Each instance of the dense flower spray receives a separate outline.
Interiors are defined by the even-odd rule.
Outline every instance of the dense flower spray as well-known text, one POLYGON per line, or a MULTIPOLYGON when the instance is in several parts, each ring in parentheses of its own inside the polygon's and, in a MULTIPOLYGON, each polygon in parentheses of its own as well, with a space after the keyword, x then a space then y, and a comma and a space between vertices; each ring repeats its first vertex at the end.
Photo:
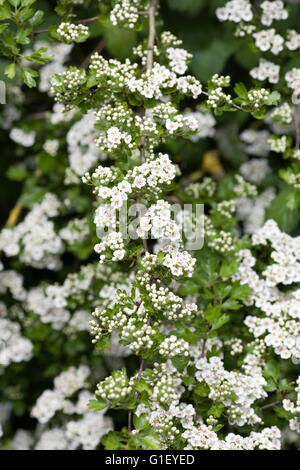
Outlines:
MULTIPOLYGON (((299 34, 294 30, 277 32, 277 22, 288 20, 288 9, 282 1, 264 1, 255 9, 248 0, 232 0, 216 10, 218 21, 234 23, 236 42, 247 38, 260 54, 258 63, 249 70, 250 88, 239 82, 232 87, 230 76, 212 73, 210 79, 201 81, 189 71, 193 56, 176 36, 163 28, 159 0, 105 1, 86 7, 97 15, 77 20, 78 1, 59 0, 56 10, 62 20, 44 30, 35 29, 43 21, 38 9, 30 22, 26 15, 26 0, 15 11, 6 5, 4 13, 24 26, 21 33, 15 37, 0 30, 5 56, 12 61, 6 68, 8 78, 18 77, 29 87, 37 86, 53 109, 22 120, 19 109, 24 96, 10 89, 11 102, 4 109, 3 129, 9 129, 9 141, 24 159, 24 164, 11 166, 7 174, 17 181, 25 180, 25 189, 0 234, 0 247, 3 257, 0 274, 0 291, 5 299, 0 304, 0 363, 3 382, 3 413, 4 447, 19 449, 117 449, 276 450, 297 440, 299 429, 299 375, 296 369, 300 359, 299 294, 299 235, 285 233, 272 218, 264 222, 271 203, 276 203, 275 173, 267 156, 272 152, 292 161, 279 174, 286 183, 289 208, 295 210, 299 200, 299 120, 298 110, 299 74, 296 66, 288 70, 278 61, 286 49, 291 54, 299 48, 299 34), (217 151, 207 151, 201 168, 187 178, 173 143, 183 141, 189 150, 206 139, 225 141, 221 123, 230 114, 242 122, 256 123, 241 128, 238 152, 244 155, 237 173, 225 175, 217 151), (126 57, 113 58, 106 52, 103 38, 81 63, 74 59, 81 43, 92 40, 98 26, 103 34, 106 22, 114 33, 136 40, 126 57), (12 376, 29 375, 30 367, 35 367, 38 385, 24 406, 31 382, 8 386, 12 376), (8 415, 18 412, 31 422, 27 429, 11 430, 8 415), (284 102, 278 91, 267 88, 286 80, 284 102), (48 34, 53 42, 38 40, 39 34, 48 34), (26 67, 27 62, 40 65, 40 70, 26 67), (33 432, 32 419, 37 425, 33 432)), ((112 41, 112 32, 105 42, 112 41)))

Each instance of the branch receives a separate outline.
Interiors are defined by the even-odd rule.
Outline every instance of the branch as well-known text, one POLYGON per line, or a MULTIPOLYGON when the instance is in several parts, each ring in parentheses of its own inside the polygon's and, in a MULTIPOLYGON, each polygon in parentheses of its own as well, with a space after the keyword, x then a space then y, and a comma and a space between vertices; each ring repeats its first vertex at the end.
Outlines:
POLYGON ((275 401, 271 403, 265 405, 260 408, 260 410, 264 410, 270 408, 271 408, 281 403, 282 401, 283 400, 279 400, 275 401))
MULTIPOLYGON (((84 24, 96 21, 97 19, 98 21, 98 17, 92 17, 90 18, 85 19, 81 20, 79 20, 72 22, 75 24, 84 24)), ((49 31, 49 29, 42 29, 40 30, 32 31, 32 34, 39 35, 37 34, 48 33, 49 31)))
POLYGON ((299 106, 296 104, 294 104, 294 116, 295 134, 295 145, 297 150, 299 149, 300 145, 300 139, 299 120, 299 106))
POLYGON ((155 38, 156 33, 155 18, 155 12, 158 2, 158 0, 153 0, 150 7, 148 11, 149 21, 149 34, 148 38, 147 55, 147 60, 146 64, 147 66, 147 70, 151 70, 153 66, 153 53, 155 38))
POLYGON ((6 222, 5 227, 11 228, 15 226, 17 223, 19 219, 21 212, 23 208, 23 204, 19 201, 18 201, 10 212, 9 215, 9 216, 6 222))
MULTIPOLYGON (((243 109, 239 106, 233 103, 231 103, 233 107, 239 110, 239 111, 243 111, 243 109)), ((202 91, 202 95, 203 94, 208 97, 210 97, 210 94, 208 92, 202 91)))
POLYGON ((90 59, 93 54, 97 52, 99 53, 104 49, 105 45, 105 43, 103 39, 101 39, 97 45, 93 50, 83 61, 80 66, 80 68, 85 68, 88 66, 90 59))
MULTIPOLYGON (((153 0, 150 6, 148 11, 149 23, 149 30, 147 50, 147 56, 146 69, 151 70, 153 66, 153 52, 156 33, 155 20, 155 11, 158 4, 158 0, 153 0)), ((145 161, 145 154, 146 138, 144 135, 141 140, 141 160, 143 164, 145 161)), ((137 377, 138 382, 141 380, 144 367, 144 359, 140 358, 140 364, 139 371, 137 377)), ((131 432, 132 430, 132 409, 128 413, 128 431, 131 432)), ((143 244, 145 253, 149 251, 147 241, 146 239, 143 239, 143 244)), ((151 324, 151 319, 150 315, 147 322, 148 326, 151 324)), ((147 109, 144 114, 147 116, 147 109)), ((138 395, 137 393, 136 397, 137 399, 138 395)))

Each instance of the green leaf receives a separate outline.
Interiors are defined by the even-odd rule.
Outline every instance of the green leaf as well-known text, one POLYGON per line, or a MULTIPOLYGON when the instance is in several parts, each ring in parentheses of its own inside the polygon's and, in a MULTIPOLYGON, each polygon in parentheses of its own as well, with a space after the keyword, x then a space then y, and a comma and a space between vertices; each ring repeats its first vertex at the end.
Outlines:
POLYGON ((44 18, 44 12, 41 10, 37 10, 33 16, 30 20, 30 23, 32 27, 35 27, 42 23, 42 22, 44 18))
POLYGON ((96 400, 90 400, 88 404, 89 408, 94 410, 96 411, 100 411, 104 409, 108 406, 106 401, 100 398, 96 400))
POLYGON ((197 383, 196 387, 194 388, 194 392, 195 394, 200 396, 201 397, 207 397, 210 391, 210 389, 206 382, 202 381, 202 382, 197 383))
POLYGON ((266 362, 265 367, 263 373, 266 378, 271 378, 275 381, 276 383, 280 375, 280 371, 278 363, 274 360, 272 359, 270 359, 266 362))
POLYGON ((279 102, 281 98, 281 96, 279 92, 277 91, 273 91, 269 96, 267 100, 265 102, 266 104, 271 106, 272 105, 277 105, 279 102))
POLYGON ((238 299, 243 301, 247 301, 252 291, 252 290, 248 285, 244 284, 242 285, 235 285, 232 289, 230 296, 235 299, 238 299))
POLYGON ((287 202, 289 199, 291 192, 294 192, 294 189, 289 187, 284 187, 280 192, 276 198, 272 201, 266 212, 266 219, 272 219, 276 221, 280 229, 285 232, 290 233, 298 226, 299 222, 300 212, 300 208, 297 208, 297 210, 292 210, 288 207, 287 202))
POLYGON ((152 390, 151 386, 144 380, 142 379, 139 381, 137 381, 135 386, 136 390, 140 393, 146 391, 148 394, 152 394, 152 390))
POLYGON ((4 32, 5 30, 9 25, 9 23, 4 23, 0 25, 0 34, 4 32))
POLYGON ((11 9, 8 3, 4 3, 4 4, 0 6, 0 21, 11 18, 11 9))
POLYGON ((13 79, 15 76, 16 71, 15 64, 16 63, 12 63, 7 66, 6 67, 4 71, 5 75, 10 79, 13 79))
POLYGON ((230 315, 226 314, 222 314, 217 320, 213 322, 212 327, 210 331, 214 331, 222 327, 222 326, 230 321, 230 315))
POLYGON ((216 321, 221 314, 221 306, 219 305, 215 305, 209 304, 206 308, 205 314, 205 318, 210 322, 212 322, 216 321))
POLYGON ((189 361, 189 359, 188 357, 180 356, 176 356, 172 358, 172 363, 176 369, 180 372, 182 372, 185 368, 187 365, 189 361))
POLYGON ((22 79, 23 78, 25 84, 30 88, 32 88, 36 86, 36 82, 35 77, 39 76, 38 75, 38 74, 35 70, 27 68, 23 68, 23 66, 20 71, 20 75, 22 79))
POLYGON ((147 436, 141 437, 141 441, 143 444, 143 448, 146 450, 160 450, 161 448, 160 442, 158 436, 154 434, 150 434, 147 436))
POLYGON ((187 280, 179 287, 178 292, 181 296, 193 295, 197 294, 199 288, 198 285, 191 280, 187 280))
POLYGON ((234 90, 237 95, 242 98, 246 101, 248 101, 248 92, 245 86, 242 82, 235 84, 234 90))
POLYGON ((121 443, 120 434, 114 431, 110 431, 109 433, 102 438, 102 443, 106 451, 107 450, 114 450, 123 449, 124 447, 121 443))
POLYGON ((29 34, 30 36, 30 30, 26 28, 19 28, 17 32, 16 39, 17 43, 24 45, 30 43, 30 39, 29 34))
POLYGON ((225 405, 221 403, 218 403, 214 405, 209 409, 208 414, 213 416, 215 418, 219 418, 222 414, 225 407, 225 405))
POLYGON ((224 259, 221 266, 220 273, 220 274, 222 278, 228 278, 230 277, 237 272, 239 266, 239 262, 236 260, 230 261, 226 259, 224 259))
POLYGON ((21 4, 21 0, 8 0, 11 5, 16 8, 21 4))
POLYGON ((137 430, 141 430, 146 428, 149 424, 148 420, 147 419, 147 415, 145 414, 141 414, 140 416, 134 415, 133 418, 133 422, 134 426, 137 430))
POLYGON ((241 305, 236 299, 228 298, 222 305, 222 309, 225 310, 238 310, 241 306, 241 305))
POLYGON ((25 179, 28 175, 28 173, 25 169, 15 165, 13 165, 9 167, 6 173, 6 175, 10 180, 15 181, 21 181, 25 179))
POLYGON ((218 298, 216 299, 222 300, 230 294, 232 287, 230 284, 220 283, 216 284, 215 284, 213 288, 215 293, 215 296, 218 298))
POLYGON ((108 350, 110 346, 110 337, 108 336, 102 336, 101 338, 97 340, 97 342, 96 346, 98 350, 102 350, 104 349, 108 350))

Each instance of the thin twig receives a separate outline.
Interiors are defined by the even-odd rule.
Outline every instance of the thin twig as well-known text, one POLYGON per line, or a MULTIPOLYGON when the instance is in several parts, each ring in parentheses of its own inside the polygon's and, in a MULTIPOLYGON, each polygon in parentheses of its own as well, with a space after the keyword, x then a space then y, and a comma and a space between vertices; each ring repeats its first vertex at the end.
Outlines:
POLYGON ((300 145, 300 138, 299 119, 299 108, 298 104, 294 104, 294 116, 295 134, 295 146, 297 150, 299 149, 300 145))
POLYGON ((264 410, 270 408, 271 408, 281 403, 282 401, 283 400, 279 400, 275 401, 271 403, 265 405, 260 408, 260 410, 264 410))
MULTIPOLYGON (((154 43, 156 34, 155 19, 155 11, 159 0, 153 0, 150 6, 148 11, 149 23, 149 30, 147 50, 147 56, 146 69, 151 70, 153 66, 153 55, 154 43)), ((145 160, 145 156, 146 138, 144 135, 141 140, 141 148, 140 150, 141 154, 141 158, 142 164, 145 160)), ((144 367, 144 359, 140 358, 140 364, 139 371, 137 377, 138 382, 141 380, 144 367)), ((129 410, 128 415, 128 431, 131 432, 132 430, 132 410, 129 410)), ((143 244, 145 253, 149 251, 147 241, 146 239, 143 239, 143 244)), ((149 316, 147 323, 148 326, 150 326, 151 320, 151 316, 149 316)), ((147 109, 144 115, 147 116, 147 109)), ((138 392, 135 396, 137 398, 138 396, 138 392)))
POLYGON ((23 210, 23 206, 22 202, 18 201, 17 202, 11 211, 10 210, 9 216, 6 222, 5 226, 10 228, 14 227, 17 223, 21 214, 22 208, 23 210))
MULTIPOLYGON (((91 17, 86 19, 74 21, 74 24, 84 24, 96 21, 97 19, 98 21, 98 17, 91 17)), ((44 33, 48 33, 49 31, 49 29, 40 29, 42 30, 38 30, 32 31, 32 34, 36 34, 35 35, 44 33)))
POLYGON ((103 39, 101 39, 97 45, 93 50, 83 61, 80 66, 80 68, 87 68, 88 65, 90 60, 91 56, 97 52, 99 53, 104 49, 105 45, 105 43, 103 39))
MULTIPOLYGON (((243 109, 239 106, 234 103, 231 103, 233 107, 239 110, 239 111, 243 111, 243 109)), ((203 94, 208 97, 210 97, 210 94, 208 92, 202 91, 202 95, 203 94)))

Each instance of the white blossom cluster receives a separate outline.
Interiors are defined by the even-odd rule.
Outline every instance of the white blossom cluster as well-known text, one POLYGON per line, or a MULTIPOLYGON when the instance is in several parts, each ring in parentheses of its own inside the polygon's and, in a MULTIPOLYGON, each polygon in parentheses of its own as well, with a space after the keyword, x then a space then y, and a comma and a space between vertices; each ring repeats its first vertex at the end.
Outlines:
POLYGON ((63 104, 59 103, 54 103, 52 110, 49 116, 49 121, 50 119, 51 124, 55 125, 60 124, 66 122, 71 122, 75 115, 76 117, 77 112, 76 108, 75 108, 68 110, 63 104))
POLYGON ((67 370, 56 377, 54 381, 54 390, 45 390, 39 398, 32 410, 31 415, 43 424, 48 422, 53 417, 57 411, 62 410, 66 413, 71 414, 78 412, 80 415, 82 404, 79 398, 78 405, 74 405, 70 400, 66 400, 66 398, 70 397, 80 389, 84 388, 87 379, 90 374, 90 369, 86 366, 81 366, 76 369, 76 368, 72 366, 67 370))
POLYGON ((249 250, 241 250, 240 255, 241 264, 235 279, 239 279, 242 284, 247 283, 253 291, 249 299, 250 305, 255 305, 264 315, 256 316, 248 315, 245 320, 245 324, 256 338, 262 337, 267 347, 273 347, 275 352, 283 359, 291 359, 298 362, 300 358, 299 290, 290 290, 286 292, 281 291, 278 286, 282 284, 288 286, 298 282, 300 278, 299 247, 299 237, 294 238, 280 231, 274 220, 269 220, 252 235, 253 246, 260 245, 265 246, 269 245, 272 249, 270 257, 272 261, 262 273, 263 278, 255 271, 256 259, 249 250))
POLYGON ((185 189, 185 191, 189 196, 193 196, 195 199, 199 199, 201 196, 212 197, 214 194, 216 190, 216 184, 214 180, 210 177, 204 177, 201 182, 193 183, 189 184, 185 189))
POLYGON ((103 412, 99 412, 95 413, 87 410, 80 419, 68 421, 64 427, 60 428, 56 427, 43 431, 40 436, 37 443, 34 448, 36 450, 77 450, 75 449, 91 450, 96 449, 100 442, 103 435, 107 434, 112 428, 112 424, 111 419, 103 416, 103 412))
POLYGON ((272 136, 268 141, 270 148, 273 152, 280 153, 284 153, 287 147, 287 137, 288 136, 284 135, 280 137, 276 136, 272 136))
POLYGON ((201 94, 202 90, 200 82, 190 75, 177 77, 175 73, 171 71, 165 66, 155 63, 152 69, 145 72, 137 78, 136 72, 137 64, 131 64, 128 58, 124 64, 114 59, 106 60, 97 53, 91 57, 90 69, 95 73, 96 77, 100 82, 98 86, 102 86, 102 82, 114 87, 122 90, 126 89, 131 93, 136 93, 140 95, 142 99, 151 99, 153 98, 160 99, 163 95, 168 94, 169 89, 176 89, 181 93, 189 95, 196 99, 201 94))
POLYGON ((57 33, 59 37, 59 39, 68 44, 70 44, 73 42, 81 42, 87 39, 89 35, 89 30, 87 26, 83 24, 76 24, 68 22, 62 22, 57 29, 57 33))
MULTIPOLYGON (((259 432, 252 431, 249 436, 242 436, 238 434, 230 433, 224 438, 220 438, 213 430, 218 420, 210 416, 205 425, 202 418, 198 416, 196 410, 193 405, 178 401, 184 389, 174 367, 168 361, 160 366, 154 365, 155 376, 151 380, 156 381, 155 390, 149 405, 139 404, 135 412, 138 417, 145 414, 150 425, 154 427, 157 433, 161 438, 162 449, 168 449, 180 432, 178 423, 185 429, 181 436, 186 440, 185 450, 195 449, 200 450, 208 449, 213 450, 251 450, 258 449, 279 450, 281 446, 281 435, 278 427, 266 428, 259 432), (168 403, 167 410, 161 405, 168 403)), ((255 383, 256 373, 260 382, 264 381, 259 368, 254 371, 253 376, 240 374, 240 382, 235 378, 233 385, 243 394, 239 398, 239 403, 241 413, 255 415, 251 405, 258 396, 265 393, 259 383, 255 383), (254 381, 255 393, 251 394, 246 385, 247 381, 254 381), (243 401, 247 403, 246 410, 240 405, 243 401)), ((219 368, 220 376, 216 375, 215 379, 219 383, 226 382, 226 378, 232 377, 237 373, 230 373, 224 370, 221 359, 214 357, 210 358, 211 363, 199 358, 199 344, 196 348, 200 369, 211 383, 216 369, 219 368)), ((213 343, 220 340, 216 338, 208 339, 208 347, 213 347, 213 343)), ((225 405, 229 406, 230 400, 225 405)), ((201 374, 200 370, 196 374, 201 374)))
POLYGON ((52 76, 50 90, 51 95, 55 94, 55 100, 59 103, 64 103, 67 99, 71 102, 79 95, 81 86, 84 82, 86 77, 86 73, 84 69, 79 69, 75 67, 71 67, 66 70, 64 66, 62 66, 63 72, 52 76), (64 95, 58 91, 58 87, 62 86, 66 88, 64 95))
POLYGON ((188 357, 189 355, 189 342, 188 344, 185 340, 175 337, 177 336, 172 335, 168 337, 160 344, 159 349, 159 354, 167 358, 169 358, 177 356, 184 356, 188 357))
POLYGON ((284 20, 288 18, 288 11, 284 8, 284 4, 283 1, 279 0, 274 0, 276 1, 265 1, 261 3, 260 7, 263 11, 262 15, 261 16, 261 23, 265 26, 270 26, 273 22, 275 20, 284 20))
POLYGON ((58 139, 47 139, 44 144, 43 147, 44 150, 52 156, 56 156, 60 144, 58 139))
POLYGON ((59 255, 64 251, 64 247, 60 237, 56 234, 54 223, 48 219, 57 216, 61 205, 55 195, 47 193, 40 204, 35 204, 32 209, 26 216, 22 222, 12 229, 4 228, 0 233, 0 248, 8 257, 20 255, 20 260, 26 264, 39 269, 44 269, 57 270, 60 266, 60 260, 59 255))
POLYGON ((35 45, 35 49, 42 47, 46 47, 49 54, 53 56, 53 60, 45 65, 41 67, 40 72, 39 91, 44 92, 51 94, 50 90, 52 77, 57 73, 61 73, 65 72, 66 68, 64 64, 67 60, 72 50, 73 45, 63 44, 64 43, 54 44, 50 44, 46 42, 38 41, 35 45))
POLYGON ((148 232, 151 231, 151 237, 155 239, 165 239, 173 241, 177 241, 181 240, 181 236, 180 229, 179 225, 172 219, 171 206, 169 203, 163 200, 158 200, 156 204, 151 205, 146 211, 144 215, 140 218, 139 227, 137 228, 137 232, 140 237, 143 238, 147 237, 148 232))
POLYGON ((23 286, 23 276, 19 273, 13 270, 0 270, 0 294, 4 294, 9 291, 13 299, 19 301, 25 301, 27 293, 23 286))
POLYGON ((193 142, 197 142, 201 139, 208 137, 213 137, 215 134, 215 127, 216 121, 212 113, 200 109, 194 112, 186 109, 185 115, 193 117, 197 122, 197 129, 196 133, 190 136, 189 139, 193 142))
POLYGON ((208 397, 213 400, 222 402, 226 406, 230 421, 241 427, 247 423, 252 425, 261 422, 261 418, 257 415, 252 407, 255 401, 266 397, 267 395, 263 388, 266 382, 262 375, 261 370, 259 374, 255 369, 253 375, 246 375, 239 372, 230 371, 226 371, 222 360, 218 356, 213 356, 208 360, 204 358, 197 360, 195 364, 197 369, 195 376, 199 383, 203 381, 209 386, 210 390, 208 397))
POLYGON ((162 264, 170 269, 171 273, 175 276, 182 276, 186 275, 188 277, 192 276, 194 270, 194 266, 197 260, 191 256, 187 251, 179 251, 175 249, 169 248, 168 249, 163 259, 162 264))
MULTIPOLYGON (((275 27, 267 29, 261 27, 270 27, 274 21, 286 20, 288 17, 288 12, 283 1, 279 0, 269 1, 264 1, 256 8, 255 4, 252 9, 251 1, 241 0, 228 1, 224 8, 218 8, 216 12, 217 18, 221 21, 234 21, 237 25, 235 36, 244 38, 247 34, 254 38, 256 47, 263 52, 269 52, 272 54, 277 55, 285 49, 289 51, 294 51, 299 48, 300 40, 300 34, 295 30, 291 29, 287 29, 286 34, 283 36, 276 31, 275 27)), ((280 76, 280 66, 264 58, 259 58, 259 65, 250 71, 250 75, 254 78, 262 81, 267 80, 271 83, 278 83, 280 76)))
POLYGON ((256 196, 257 194, 257 190, 255 186, 247 182, 241 175, 237 174, 238 175, 235 175, 236 184, 234 187, 234 191, 237 197, 256 196))
POLYGON ((300 68, 295 68, 295 67, 285 73, 285 79, 287 83, 287 86, 293 90, 297 96, 300 94, 300 68))
POLYGON ((113 8, 110 13, 110 20, 114 26, 122 25, 132 29, 134 28, 139 18, 139 11, 144 11, 144 2, 141 0, 116 0, 113 8))
POLYGON ((252 155, 259 156, 267 156, 269 152, 270 148, 268 142, 269 136, 270 138, 270 133, 266 130, 245 129, 240 135, 240 139, 246 144, 245 149, 247 153, 252 155))
POLYGON ((280 70, 280 66, 262 58, 259 61, 259 65, 250 71, 250 75, 255 79, 257 79, 261 81, 267 80, 271 83, 277 83, 279 80, 280 70))
POLYGON ((119 232, 111 231, 100 243, 96 244, 94 248, 96 253, 100 254, 100 263, 103 263, 107 257, 105 253, 106 251, 111 252, 111 259, 114 261, 119 261, 123 259, 126 253, 124 246, 124 241, 121 233, 119 232))
POLYGON ((259 109, 264 102, 267 101, 268 97, 269 97, 270 93, 269 91, 263 88, 262 88, 258 90, 251 90, 248 94, 248 98, 250 102, 250 103, 254 108, 258 108, 259 109))
POLYGON ((253 18, 253 13, 251 7, 251 3, 247 0, 231 0, 222 8, 218 8, 216 11, 217 18, 221 21, 231 21, 237 23, 241 21, 250 22, 253 18))
POLYGON ((209 217, 209 216, 204 215, 204 224, 205 240, 208 246, 215 251, 222 253, 230 253, 234 248, 234 236, 230 232, 223 230, 216 230, 213 225, 209 217))
POLYGON ((133 383, 134 379, 132 377, 129 381, 126 373, 123 369, 119 371, 115 371, 114 375, 108 377, 97 385, 96 395, 97 395, 104 399, 116 401, 120 401, 132 393, 133 389, 133 383))
POLYGON ((181 75, 185 73, 187 69, 187 63, 192 57, 192 55, 190 54, 185 50, 181 48, 175 47, 177 48, 171 47, 169 47, 166 52, 169 62, 170 69, 177 74, 181 75))
POLYGON ((284 410, 290 413, 291 418, 290 416, 289 425, 290 429, 299 433, 300 429, 300 376, 297 377, 295 391, 297 395, 296 398, 295 402, 294 402, 289 399, 284 399, 282 403, 284 410))
POLYGON ((36 133, 33 131, 27 132, 20 128, 14 127, 11 130, 9 135, 11 139, 12 140, 20 145, 21 145, 25 147, 31 147, 34 145, 36 137, 36 133))
POLYGON ((70 244, 82 242, 84 240, 88 237, 90 232, 89 227, 88 221, 86 218, 78 219, 80 218, 75 218, 68 222, 66 226, 59 231, 59 235, 62 239, 70 244))
POLYGON ((245 197, 237 199, 236 204, 236 212, 237 218, 243 222, 243 231, 248 234, 252 234, 261 227, 264 223, 266 210, 269 206, 273 199, 275 199, 276 193, 273 187, 270 187, 263 191, 258 197, 253 200, 245 197))
POLYGON ((242 176, 247 180, 255 184, 259 184, 263 181, 270 169, 268 163, 266 159, 258 159, 254 158, 246 162, 241 165, 239 170, 242 176))
POLYGON ((34 287, 29 290, 27 298, 27 305, 28 309, 39 315, 40 320, 42 323, 51 324, 53 329, 60 330, 64 325, 70 318, 70 314, 69 310, 65 308, 66 302, 64 295, 53 297, 51 295, 47 295, 47 292, 51 293, 52 286, 49 286, 46 290, 46 293, 42 287, 34 287))
POLYGON ((1 121, 1 127, 6 130, 11 129, 13 122, 17 121, 21 116, 21 112, 19 110, 15 105, 16 104, 8 103, 3 108, 3 118, 1 121))
POLYGON ((100 442, 103 435, 106 435, 109 431, 113 429, 111 418, 103 416, 103 413, 88 412, 83 415, 82 419, 68 422, 66 426, 66 431, 65 433, 66 437, 70 443, 69 446, 70 449, 76 449, 81 448, 85 450, 91 450, 96 449, 100 442))
POLYGON ((292 51, 297 50, 299 49, 300 45, 300 34, 298 33, 294 30, 288 30, 287 35, 287 40, 285 44, 288 49, 292 51))
MULTIPOLYGON (((88 408, 88 402, 95 397, 88 390, 83 390, 79 393, 77 403, 62 398, 65 402, 60 404, 60 397, 56 394, 50 394, 51 390, 46 390, 41 396, 33 409, 34 415, 44 425, 37 427, 34 435, 25 430, 19 430, 16 434, 12 442, 12 447, 14 450, 21 449, 27 449, 34 446, 34 450, 74 450, 78 449, 91 450, 96 449, 100 442, 103 435, 113 429, 111 419, 104 416, 105 410, 95 413, 88 408), (54 415, 58 410, 65 415, 61 427, 47 427, 46 424, 54 415), (47 398, 50 402, 48 408, 46 402, 47 398), (70 415, 74 415, 72 419, 68 418, 70 415), (44 403, 40 402, 44 399, 44 403)), ((63 373, 59 376, 62 385, 66 386, 64 392, 69 393, 75 392, 83 386, 83 381, 86 375, 83 370, 83 365, 77 369, 71 368, 64 374, 68 374, 62 379, 63 373)))
POLYGON ((172 163, 168 155, 164 155, 160 154, 156 159, 148 161, 139 166, 135 166, 132 170, 128 170, 124 179, 112 187, 107 186, 107 183, 114 183, 116 176, 111 168, 99 166, 91 176, 85 174, 84 181, 89 181, 90 177, 96 185, 101 183, 97 191, 100 198, 107 201, 108 200, 114 209, 120 208, 127 199, 135 193, 142 191, 149 192, 154 195, 158 192, 163 184, 170 184, 176 175, 176 167, 172 163))
POLYGON ((96 121, 94 116, 94 112, 90 111, 74 124, 70 129, 67 134, 68 153, 70 165, 71 167, 77 175, 81 176, 85 173, 100 160, 104 160, 106 157, 97 147, 95 143, 96 133, 94 126, 96 121))
POLYGON ((292 123, 293 119, 293 114, 291 106, 287 103, 283 103, 282 105, 275 108, 272 113, 271 116, 273 120, 278 121, 284 125, 288 125, 292 123))
POLYGON ((215 109, 220 106, 225 104, 229 105, 232 103, 232 99, 230 94, 228 94, 224 93, 221 87, 222 86, 219 86, 211 91, 208 98, 207 103, 210 106, 214 109, 215 109))
POLYGON ((33 354, 33 346, 30 340, 22 336, 20 324, 12 321, 7 318, 0 318, 0 369, 7 366, 11 363, 18 363, 24 361, 28 361, 32 358, 33 354))
MULTIPOLYGON (((73 334, 77 331, 90 331, 89 325, 90 313, 82 308, 76 309, 77 305, 81 305, 87 300, 98 305, 102 302, 104 305, 109 302, 114 303, 118 288, 123 289, 127 287, 121 274, 112 276, 111 270, 101 264, 96 264, 89 264, 82 266, 79 272, 67 276, 62 285, 52 284, 45 286, 32 287, 27 294, 25 290, 22 296, 23 301, 26 297, 26 308, 39 316, 42 323, 51 324, 52 328, 56 330, 63 330, 67 334, 73 334), (100 280, 105 283, 100 292, 97 290, 93 293, 93 282, 100 280), (72 312, 75 305, 75 310, 72 314, 72 312)), ((17 287, 16 280, 12 283, 17 287)), ((130 278, 126 280, 130 283, 130 278)))
POLYGON ((260 432, 256 432, 252 431, 248 437, 244 437, 238 434, 230 433, 226 436, 224 440, 220 439, 214 431, 212 426, 208 426, 204 424, 201 424, 196 427, 195 425, 190 429, 188 429, 183 433, 183 437, 187 439, 188 443, 184 450, 189 450, 193 449, 198 450, 239 450, 280 450, 281 446, 281 437, 280 430, 275 426, 269 428, 265 428, 260 432))
POLYGON ((23 429, 18 429, 13 438, 12 441, 11 445, 13 450, 30 450, 33 444, 33 438, 30 432, 23 429))

